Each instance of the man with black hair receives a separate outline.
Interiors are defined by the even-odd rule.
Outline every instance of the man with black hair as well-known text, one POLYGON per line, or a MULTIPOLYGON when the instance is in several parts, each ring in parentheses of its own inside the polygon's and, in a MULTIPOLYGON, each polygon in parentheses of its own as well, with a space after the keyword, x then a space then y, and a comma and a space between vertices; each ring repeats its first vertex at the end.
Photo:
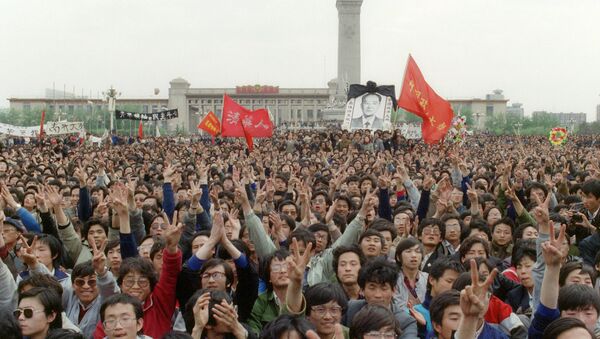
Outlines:
MULTIPOLYGON (((600 180, 589 180, 584 183, 582 187, 583 199, 583 204, 584 210, 579 213, 578 214, 584 222, 587 220, 589 224, 597 229, 600 228, 600 180)), ((600 250, 600 233, 597 231, 590 236, 584 239, 579 245, 581 256, 586 264, 593 266, 595 256, 600 250)))
POLYGON ((253 339, 257 337, 246 325, 238 320, 236 311, 231 298, 226 292, 207 289, 201 289, 196 292, 185 305, 184 318, 186 329, 191 334, 194 339, 220 337, 226 339, 253 339))
POLYGON ((549 224, 547 205, 547 200, 542 207, 537 207, 534 211, 536 219, 540 225, 540 235, 548 234, 548 240, 540 244, 545 266, 540 292, 539 304, 535 310, 534 316, 529 331, 529 339, 542 338, 543 331, 551 322, 561 317, 572 317, 582 319, 589 331, 594 331, 600 315, 600 297, 592 287, 581 284, 574 284, 557 289, 560 277, 560 268, 566 255, 562 245, 565 240, 565 227, 562 226, 558 236, 555 235, 553 224, 549 224))
POLYGON ((138 299, 126 294, 115 294, 104 301, 101 306, 100 311, 100 315, 101 323, 108 339, 152 339, 142 334, 142 329, 144 325, 143 312, 142 305, 138 299))
POLYGON ((250 327, 256 335, 260 334, 262 328, 268 323, 279 316, 281 307, 285 302, 286 293, 289 282, 286 259, 289 255, 288 251, 284 249, 276 250, 271 256, 261 259, 260 268, 260 275, 267 287, 267 291, 258 295, 258 297, 254 303, 251 313, 247 321, 250 327))
POLYGON ((380 305, 389 309, 393 312, 400 325, 402 332, 401 338, 415 338, 417 335, 417 328, 415 319, 408 314, 407 309, 395 304, 394 299, 395 288, 398 277, 397 269, 395 265, 382 258, 378 258, 366 263, 367 264, 360 269, 358 282, 366 300, 351 300, 348 304, 348 309, 342 320, 343 324, 347 325, 351 324, 356 313, 367 304, 371 304, 380 305))
POLYGON ((464 272, 463 266, 457 261, 447 258, 439 258, 431 267, 429 273, 427 285, 427 292, 424 301, 420 304, 414 306, 414 311, 411 308, 411 313, 415 311, 419 312, 426 319, 426 327, 424 327, 420 324, 419 328, 420 336, 423 336, 427 333, 433 330, 430 314, 430 307, 433 298, 446 291, 452 289, 452 285, 459 275, 460 273, 464 272), (426 333, 424 330, 426 328, 426 333))
POLYGON ((365 264, 366 259, 358 245, 354 244, 349 246, 340 246, 333 251, 333 266, 336 271, 336 277, 338 282, 343 289, 348 300, 356 300, 364 298, 362 295, 360 287, 358 284, 358 275, 360 268, 365 264))

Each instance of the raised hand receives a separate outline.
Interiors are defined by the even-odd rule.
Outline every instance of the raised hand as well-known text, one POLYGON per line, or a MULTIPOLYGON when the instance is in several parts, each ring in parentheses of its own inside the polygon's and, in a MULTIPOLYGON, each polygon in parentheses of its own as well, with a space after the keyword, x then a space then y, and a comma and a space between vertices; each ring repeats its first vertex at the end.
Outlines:
POLYGON ((372 193, 370 188, 368 188, 360 210, 359 211, 358 215, 359 215, 365 219, 369 211, 373 209, 376 203, 377 199, 378 189, 374 189, 372 193))
POLYGON ((549 205, 551 197, 551 193, 548 193, 543 203, 538 196, 534 194, 534 198, 537 203, 537 207, 533 211, 533 215, 536 221, 540 227, 548 225, 549 221, 549 205))
POLYGON ((239 323, 237 311, 234 309, 233 305, 228 303, 223 299, 220 304, 215 304, 212 309, 213 315, 216 320, 227 328, 229 332, 233 334, 237 338, 245 338, 246 331, 243 326, 239 323))
POLYGON ((51 204, 53 208, 60 208, 63 202, 63 198, 61 194, 59 193, 58 189, 53 186, 47 185, 45 187, 45 196, 47 197, 47 201, 51 204))
POLYGON ((166 241, 166 246, 168 251, 172 254, 176 253, 178 249, 177 247, 181 237, 183 230, 183 224, 178 222, 178 211, 174 211, 172 222, 168 225, 167 229, 162 233, 166 241))
POLYGON ((38 209, 41 213, 45 213, 48 212, 48 207, 46 202, 47 198, 44 194, 44 188, 42 185, 38 185, 38 192, 40 193, 35 193, 34 198, 35 196, 37 210, 38 209))
POLYGON ((103 240, 98 247, 94 240, 90 244, 93 253, 92 264, 94 270, 98 276, 104 276, 106 269, 106 257, 104 253, 105 247, 106 249, 107 240, 103 240))
MULTIPOLYGON (((292 238, 293 248, 292 255, 287 257, 286 260, 288 268, 288 278, 295 281, 299 284, 301 284, 304 274, 306 267, 309 263, 312 251, 312 242, 309 242, 306 246, 305 252, 301 256, 298 248, 298 243, 296 238, 292 238)), ((289 247, 292 248, 292 246, 289 247)))
POLYGON ((119 182, 112 187, 110 191, 109 195, 112 205, 112 207, 116 210, 119 215, 128 215, 128 205, 127 201, 128 195, 128 189, 124 185, 124 184, 119 182))
POLYGON ((21 233, 20 238, 22 242, 21 254, 20 258, 31 270, 37 266, 38 262, 37 256, 36 256, 34 251, 36 246, 37 240, 37 236, 35 236, 30 246, 27 242, 27 240, 21 233))
POLYGON ((472 188, 470 184, 467 183, 467 195, 469 200, 473 205, 473 203, 478 204, 479 202, 478 198, 478 194, 476 190, 472 188))
POLYGON ((427 323, 425 318, 421 313, 414 309, 414 306, 411 301, 408 301, 407 305, 409 310, 409 314, 416 320, 419 325, 423 326, 427 325, 425 324, 427 323))
POLYGON ((430 191, 435 183, 435 179, 431 176, 426 176, 424 180, 423 181, 423 190, 428 191, 430 191))
POLYGON ((84 187, 87 185, 88 175, 86 171, 83 168, 79 167, 75 169, 74 176, 78 179, 80 186, 80 187, 84 187))
POLYGON ((333 218, 334 215, 337 207, 338 205, 339 199, 336 199, 333 203, 329 208, 325 216, 325 224, 329 224, 333 218))
POLYGON ((199 338, 203 329, 208 322, 209 316, 209 305, 211 297, 210 292, 206 292, 199 297, 196 302, 193 308, 194 322, 194 332, 199 331, 198 339, 199 338))
POLYGON ((190 181, 190 187, 189 194, 191 198, 192 203, 197 202, 199 201, 203 193, 203 191, 199 183, 194 181, 190 181))
POLYGON ((549 240, 541 244, 544 260, 547 266, 559 267, 565 257, 569 253, 564 253, 562 249, 562 245, 566 240, 565 231, 566 227, 563 225, 560 229, 559 236, 556 238, 555 233, 554 225, 551 223, 549 227, 549 240))
POLYGON ((218 193, 216 186, 213 186, 209 193, 209 196, 214 207, 215 212, 220 210, 220 206, 219 202, 218 193))
POLYGON ((166 183, 171 183, 173 179, 175 173, 175 169, 173 165, 170 163, 166 163, 163 170, 163 182, 166 183))
POLYGON ((19 205, 14 198, 10 192, 4 181, 0 181, 0 194, 8 206, 14 209, 16 209, 19 205))
POLYGON ((475 259, 470 260, 471 285, 469 285, 462 290, 460 294, 460 306, 464 317, 472 317, 483 318, 487 310, 490 296, 489 289, 495 278, 498 272, 495 267, 484 282, 480 282, 478 269, 475 259))

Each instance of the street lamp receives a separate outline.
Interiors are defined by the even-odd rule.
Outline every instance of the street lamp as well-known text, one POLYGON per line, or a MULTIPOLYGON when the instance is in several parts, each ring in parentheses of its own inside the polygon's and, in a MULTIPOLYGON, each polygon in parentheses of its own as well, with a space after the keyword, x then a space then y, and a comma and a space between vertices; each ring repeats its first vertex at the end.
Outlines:
POLYGON ((516 132, 517 136, 520 136, 520 128, 522 127, 522 123, 520 122, 518 122, 514 124, 515 129, 516 127, 516 132))
POLYGON ((116 98, 120 96, 122 94, 112 87, 112 84, 110 88, 105 92, 101 93, 107 98, 108 102, 108 109, 110 116, 110 127, 111 133, 113 132, 114 128, 114 112, 116 108, 116 98))
POLYGON ((481 128, 480 119, 483 115, 482 113, 476 112, 478 113, 474 113, 475 119, 476 117, 476 121, 477 129, 480 130, 481 128))

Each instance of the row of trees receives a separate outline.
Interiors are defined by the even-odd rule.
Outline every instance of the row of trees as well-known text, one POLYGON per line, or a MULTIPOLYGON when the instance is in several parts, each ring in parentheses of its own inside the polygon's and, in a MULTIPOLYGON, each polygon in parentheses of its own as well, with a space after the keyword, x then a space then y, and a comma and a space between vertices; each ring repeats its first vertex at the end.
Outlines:
MULTIPOLYGON (((519 133, 522 135, 547 135, 552 128, 557 127, 566 127, 571 133, 573 128, 575 133, 580 134, 600 134, 600 122, 585 123, 574 126, 561 126, 560 121, 552 115, 546 113, 542 113, 532 117, 525 117, 521 118, 514 115, 509 115, 503 116, 501 115, 485 117, 484 131, 497 135, 514 134, 519 133)), ((400 108, 392 114, 392 122, 401 123, 399 122, 418 123, 422 122, 421 118, 400 108)), ((472 111, 463 109, 459 114, 466 118, 466 123, 469 130, 474 129, 476 123, 474 115, 472 111)))

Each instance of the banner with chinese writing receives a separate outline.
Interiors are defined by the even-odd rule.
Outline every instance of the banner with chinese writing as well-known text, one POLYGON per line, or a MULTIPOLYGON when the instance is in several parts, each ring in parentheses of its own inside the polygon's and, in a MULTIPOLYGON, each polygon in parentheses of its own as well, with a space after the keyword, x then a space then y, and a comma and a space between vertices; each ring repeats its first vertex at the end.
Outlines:
POLYGON ((201 129, 205 131, 214 137, 215 136, 220 133, 220 123, 216 115, 215 115, 211 110, 196 128, 201 129))
POLYGON ((268 110, 264 109, 260 109, 253 111, 241 106, 228 96, 224 94, 221 135, 225 137, 244 137, 248 134, 253 137, 271 137, 273 132, 273 125, 270 119, 268 110))
MULTIPOLYGON (((43 133, 47 135, 79 134, 85 132, 85 130, 82 122, 70 122, 61 121, 57 122, 48 122, 43 125, 43 133)), ((16 126, 8 124, 0 123, 0 134, 17 137, 25 137, 30 138, 39 136, 40 128, 39 126, 24 127, 22 126, 16 126)))
POLYGON ((417 115, 423 119, 422 128, 422 133, 423 139, 426 143, 431 144, 435 143, 444 138, 450 126, 454 114, 449 102, 442 98, 429 86, 413 58, 409 55, 400 96, 398 100, 398 106, 412 113, 417 115))
POLYGON ((178 117, 178 109, 170 109, 172 110, 167 110, 151 113, 142 113, 130 112, 119 110, 115 110, 115 118, 119 120, 131 120, 154 121, 161 121, 173 119, 178 117))

